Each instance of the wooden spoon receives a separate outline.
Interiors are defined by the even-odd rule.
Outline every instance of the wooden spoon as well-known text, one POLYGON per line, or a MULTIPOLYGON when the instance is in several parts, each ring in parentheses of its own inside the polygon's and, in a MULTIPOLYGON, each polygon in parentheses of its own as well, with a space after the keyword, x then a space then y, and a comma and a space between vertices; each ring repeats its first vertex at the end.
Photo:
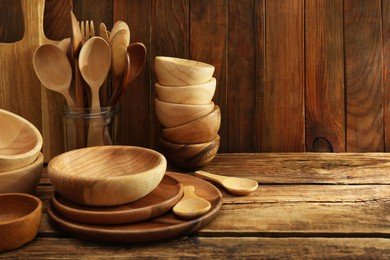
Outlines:
POLYGON ((114 35, 109 44, 111 51, 112 60, 111 61, 112 83, 112 96, 115 97, 120 93, 120 88, 121 82, 126 65, 126 59, 127 47, 129 44, 129 39, 128 30, 122 29, 114 35))
POLYGON ((228 190, 231 193, 235 195, 247 195, 251 193, 257 189, 258 185, 257 181, 250 179, 242 178, 230 177, 213 174, 203 171, 196 171, 194 175, 203 179, 214 181, 218 183, 228 190))
MULTIPOLYGON (((91 89, 91 107, 95 113, 99 113, 100 109, 99 90, 106 78, 111 64, 111 52, 108 43, 103 38, 95 36, 88 40, 81 49, 79 56, 79 66, 81 74, 91 89)), ((90 121, 87 143, 88 146, 104 145, 103 126, 103 122, 98 119, 90 121)))
POLYGON ((126 22, 122 21, 117 21, 112 28, 110 35, 110 41, 114 38, 115 34, 119 32, 119 31, 123 29, 127 31, 128 35, 128 40, 130 43, 130 31, 129 27, 126 22))
POLYGON ((145 45, 141 43, 131 43, 127 48, 127 56, 126 54, 127 61, 123 77, 121 86, 119 90, 116 95, 112 95, 109 103, 111 105, 115 104, 118 100, 129 87, 131 82, 138 77, 143 69, 145 64, 147 51, 145 45))
POLYGON ((69 93, 69 88, 71 83, 72 77, 72 72, 71 67, 66 54, 61 51, 58 47, 50 44, 44 44, 37 48, 33 56, 33 64, 34 70, 37 76, 43 85, 50 90, 58 92, 62 94, 65 98, 68 105, 72 107, 75 106, 75 102, 69 93))
POLYGON ((208 201, 196 195, 194 186, 190 185, 191 186, 185 186, 183 189, 184 194, 182 198, 173 208, 173 212, 178 216, 187 219, 192 219, 197 217, 203 215, 209 211, 211 207, 211 203, 208 201))
POLYGON ((95 36, 90 39, 85 43, 81 49, 79 56, 79 65, 80 71, 84 79, 90 87, 91 91, 91 108, 100 108, 99 93, 99 89, 103 83, 107 76, 111 63, 111 53, 110 48, 107 42, 101 37, 95 36))

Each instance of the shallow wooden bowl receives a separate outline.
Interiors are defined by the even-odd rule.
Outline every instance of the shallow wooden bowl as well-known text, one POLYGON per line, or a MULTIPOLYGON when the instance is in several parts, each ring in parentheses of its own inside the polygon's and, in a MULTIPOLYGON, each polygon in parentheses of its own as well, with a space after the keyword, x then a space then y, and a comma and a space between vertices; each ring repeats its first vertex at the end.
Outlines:
POLYGON ((0 252, 15 249, 34 239, 40 228, 42 212, 42 202, 34 196, 28 194, 18 193, 5 193, 0 195, 0 232, 1 236, 0 243, 0 252))
POLYGON ((206 165, 212 161, 217 153, 219 147, 220 141, 220 137, 218 134, 212 141, 204 143, 194 144, 178 144, 167 141, 162 138, 160 140, 162 151, 165 156, 175 164, 180 167, 187 169, 195 169, 206 165))
POLYGON ((40 153, 37 159, 32 163, 21 168, 16 169, 3 172, 0 172, 0 193, 26 193, 33 194, 41 179, 44 157, 42 153, 40 153))
POLYGON ((208 104, 200 105, 183 104, 173 103, 162 101, 155 97, 155 107, 156 115, 160 123, 165 127, 173 127, 185 124, 195 120, 210 113, 214 108, 214 102, 209 102, 208 104))
POLYGON ((180 126, 169 128, 165 128, 161 129, 161 134, 164 139, 171 142, 181 144, 192 144, 208 142, 214 139, 219 131, 221 120, 221 115, 219 106, 215 105, 212 112, 196 120, 180 126))
POLYGON ((124 204, 134 201, 143 197, 155 189, 162 179, 165 173, 167 164, 165 157, 161 154, 155 151, 141 147, 127 146, 97 146, 70 151, 53 158, 49 163, 48 168, 48 176, 56 191, 66 198, 74 202, 85 205, 94 206, 112 206, 124 204))
POLYGON ((206 104, 210 103, 214 95, 216 88, 216 79, 212 78, 211 80, 205 83, 197 85, 179 86, 169 86, 161 85, 160 83, 156 83, 155 86, 157 96, 160 100, 173 103, 188 104, 206 104))
POLYGON ((6 110, 0 109, 0 172, 20 168, 26 165, 30 164, 36 160, 42 148, 43 141, 42 136, 38 129, 31 123, 22 117, 6 110))
POLYGON ((209 64, 197 61, 186 59, 172 57, 160 56, 155 57, 155 72, 158 80, 162 85, 171 86, 178 86, 193 85, 202 84, 207 82, 211 79, 215 69, 215 67, 209 64))

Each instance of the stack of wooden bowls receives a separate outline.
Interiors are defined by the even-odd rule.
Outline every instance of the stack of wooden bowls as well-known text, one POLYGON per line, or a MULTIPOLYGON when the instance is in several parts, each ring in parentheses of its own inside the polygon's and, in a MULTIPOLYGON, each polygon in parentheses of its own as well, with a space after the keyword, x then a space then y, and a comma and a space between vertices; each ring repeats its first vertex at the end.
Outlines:
POLYGON ((39 183, 41 177, 43 164, 43 155, 41 152, 43 141, 42 136, 38 129, 31 123, 29 121, 18 115, 0 108, 0 193, 33 193, 39 183))
POLYGON ((155 107, 156 115, 161 125, 161 144, 164 155, 178 166, 189 169, 196 168, 203 166, 210 162, 215 156, 219 147, 220 138, 218 134, 221 121, 221 114, 219 106, 212 101, 216 87, 216 79, 212 77, 215 69, 212 65, 192 60, 171 57, 157 56, 155 60, 155 71, 158 81, 155 85, 156 92, 155 107))

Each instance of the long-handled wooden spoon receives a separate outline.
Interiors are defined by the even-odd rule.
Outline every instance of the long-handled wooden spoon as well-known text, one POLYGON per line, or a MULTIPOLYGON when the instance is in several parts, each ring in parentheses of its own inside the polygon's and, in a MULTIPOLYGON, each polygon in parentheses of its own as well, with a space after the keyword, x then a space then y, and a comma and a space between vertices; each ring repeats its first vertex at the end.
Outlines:
POLYGON ((130 44, 127 48, 127 62, 124 73, 121 86, 119 90, 116 94, 111 96, 109 104, 112 105, 116 103, 123 94, 129 87, 131 82, 137 78, 143 69, 146 61, 147 50, 144 44, 138 42, 130 44))
POLYGON ((183 189, 184 194, 182 198, 173 208, 173 212, 180 217, 187 219, 192 219, 202 215, 206 213, 210 210, 211 206, 210 202, 196 195, 194 186, 190 185, 192 186, 185 186, 183 189))
MULTIPOLYGON (((95 36, 88 40, 83 46, 80 51, 79 58, 79 66, 81 74, 91 89, 91 108, 96 112, 100 112, 99 90, 107 76, 111 63, 111 52, 108 44, 102 37, 95 36)), ((103 130, 99 125, 91 124, 94 121, 90 121, 89 130, 87 142, 88 146, 99 145, 104 145, 103 130)), ((101 127, 103 122, 98 121, 101 127)))
POLYGON ((38 78, 45 87, 53 91, 61 93, 65 98, 68 105, 72 107, 76 104, 73 99, 69 93, 69 88, 71 83, 72 77, 72 72, 70 64, 66 55, 63 51, 56 46, 49 44, 39 46, 34 53, 33 58, 33 67, 36 74, 38 78))
POLYGON ((235 195, 247 195, 251 193, 256 190, 258 186, 258 182, 254 180, 250 179, 224 176, 213 174, 203 171, 195 171, 195 176, 199 177, 203 179, 214 181, 218 183, 228 190, 231 193, 235 195))

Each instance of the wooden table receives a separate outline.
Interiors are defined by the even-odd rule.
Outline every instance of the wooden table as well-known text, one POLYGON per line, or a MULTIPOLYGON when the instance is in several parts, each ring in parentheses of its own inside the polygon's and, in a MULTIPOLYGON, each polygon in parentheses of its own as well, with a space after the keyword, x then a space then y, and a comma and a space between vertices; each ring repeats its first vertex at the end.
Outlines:
MULTIPOLYGON (((255 258, 263 257, 278 258, 324 257, 328 258, 345 257, 360 257, 383 258, 390 256, 390 154, 380 153, 350 154, 294 153, 279 154, 266 153, 262 154, 219 154, 205 170, 215 173, 256 179, 260 184, 258 190, 249 196, 237 197, 228 194, 221 188, 224 203, 216 219, 197 232, 167 241, 124 246, 116 246, 79 240, 52 228, 44 211, 41 230, 34 241, 17 250, 1 254, 0 257, 42 258, 75 258, 80 259, 84 257, 100 258, 117 257, 129 258, 134 257, 157 258, 180 257, 204 257, 216 259, 255 258)), ((53 190, 45 171, 36 194, 47 204, 53 190)))

